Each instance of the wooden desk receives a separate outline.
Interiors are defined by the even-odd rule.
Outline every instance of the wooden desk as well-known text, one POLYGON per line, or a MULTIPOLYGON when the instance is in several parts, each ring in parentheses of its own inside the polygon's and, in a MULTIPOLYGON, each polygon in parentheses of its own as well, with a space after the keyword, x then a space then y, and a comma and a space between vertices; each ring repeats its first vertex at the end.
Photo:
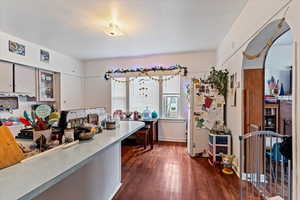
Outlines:
POLYGON ((143 121, 145 124, 150 126, 149 137, 149 142, 152 150, 153 148, 154 141, 158 142, 158 119, 152 119, 150 120, 140 120, 138 121, 143 121))
MULTIPOLYGON (((140 121, 141 121, 145 123, 145 125, 149 125, 150 126, 149 137, 149 143, 151 147, 152 150, 153 148, 153 144, 158 141, 158 119, 144 120, 140 119, 142 120, 137 120, 140 121)), ((135 121, 131 119, 123 119, 125 120, 121 120, 124 121, 135 121)))

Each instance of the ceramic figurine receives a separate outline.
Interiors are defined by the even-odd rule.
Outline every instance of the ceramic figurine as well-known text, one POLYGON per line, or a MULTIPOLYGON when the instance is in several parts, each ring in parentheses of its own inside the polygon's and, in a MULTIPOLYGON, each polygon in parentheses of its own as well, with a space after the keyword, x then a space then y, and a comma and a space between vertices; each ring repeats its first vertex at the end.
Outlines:
POLYGON ((236 156, 232 155, 222 154, 222 161, 223 167, 222 171, 224 174, 228 174, 230 175, 234 173, 232 169, 233 165, 233 161, 235 157, 236 156))

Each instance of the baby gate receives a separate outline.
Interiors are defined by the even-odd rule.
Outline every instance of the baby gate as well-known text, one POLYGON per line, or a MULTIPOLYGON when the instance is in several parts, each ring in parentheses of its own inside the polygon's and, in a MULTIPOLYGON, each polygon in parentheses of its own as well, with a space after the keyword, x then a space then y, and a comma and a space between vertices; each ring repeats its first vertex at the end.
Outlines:
POLYGON ((292 165, 291 160, 289 160, 280 153, 280 143, 290 136, 278 134, 271 131, 255 131, 240 137, 240 200, 276 200, 284 199, 291 200, 292 198, 292 165))

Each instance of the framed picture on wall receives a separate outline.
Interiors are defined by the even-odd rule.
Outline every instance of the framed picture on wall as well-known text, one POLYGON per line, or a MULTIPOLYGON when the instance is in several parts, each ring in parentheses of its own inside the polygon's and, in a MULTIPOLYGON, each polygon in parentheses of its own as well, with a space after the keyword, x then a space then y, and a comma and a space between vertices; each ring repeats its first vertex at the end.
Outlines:
POLYGON ((232 107, 236 107, 237 90, 238 86, 237 77, 237 73, 233 73, 235 74, 230 75, 230 90, 229 90, 230 92, 229 93, 230 103, 232 107))
POLYGON ((48 64, 50 60, 50 56, 49 52, 41 49, 40 52, 40 61, 44 63, 48 64))
POLYGON ((9 39, 9 45, 8 43, 9 47, 9 52, 24 56, 25 56, 25 45, 17 43, 18 42, 10 41, 9 39))

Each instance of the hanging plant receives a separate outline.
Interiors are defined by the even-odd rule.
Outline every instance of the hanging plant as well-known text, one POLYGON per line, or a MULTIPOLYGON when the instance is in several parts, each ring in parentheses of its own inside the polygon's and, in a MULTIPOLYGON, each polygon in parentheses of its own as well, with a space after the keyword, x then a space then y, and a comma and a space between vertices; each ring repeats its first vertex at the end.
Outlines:
POLYGON ((216 70, 215 67, 212 67, 212 69, 209 74, 207 81, 215 87, 219 92, 223 97, 224 95, 225 101, 227 96, 228 79, 228 75, 229 73, 227 69, 223 70, 216 70))

